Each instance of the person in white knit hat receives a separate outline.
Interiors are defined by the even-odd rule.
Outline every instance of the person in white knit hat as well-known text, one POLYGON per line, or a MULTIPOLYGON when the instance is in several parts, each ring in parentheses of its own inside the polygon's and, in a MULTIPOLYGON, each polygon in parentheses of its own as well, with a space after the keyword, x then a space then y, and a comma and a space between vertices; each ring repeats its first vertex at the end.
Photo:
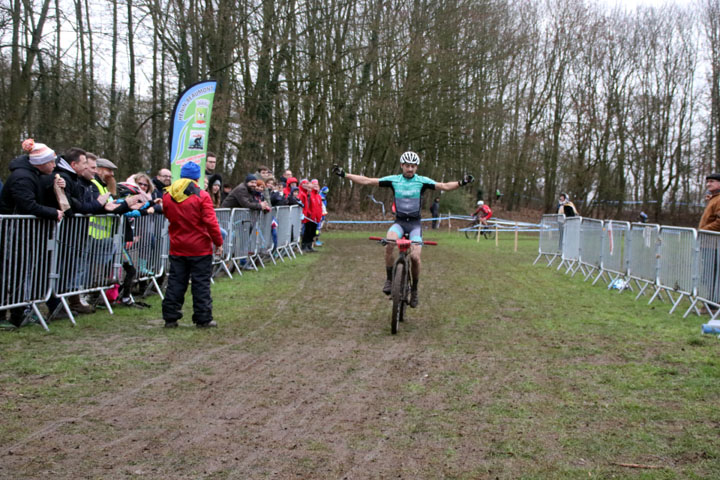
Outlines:
MULTIPOLYGON (((55 166, 55 151, 43 144, 28 138, 22 145, 24 153, 11 161, 10 166, 11 173, 6 182, 0 194, 0 214, 7 215, 33 215, 40 218, 60 221, 64 215, 62 211, 50 206, 54 202, 52 186, 56 184, 63 189, 66 185, 62 179, 53 180, 50 174, 55 166)), ((16 327, 22 325, 24 318, 24 306, 11 309, 10 323, 16 327)), ((11 261, 19 253, 10 245, 10 251, 0 252, 0 257, 11 261)), ((21 281, 10 285, 11 289, 24 289, 28 282, 21 281)), ((17 239, 17 245, 34 240, 29 238, 17 239)), ((25 296, 22 292, 16 290, 9 292, 12 296, 25 296)), ((18 279, 30 274, 30 272, 18 271, 18 279)), ((38 253, 27 251, 25 255, 33 255, 38 253)), ((2 265, 3 271, 10 271, 5 269, 7 265, 2 265)))

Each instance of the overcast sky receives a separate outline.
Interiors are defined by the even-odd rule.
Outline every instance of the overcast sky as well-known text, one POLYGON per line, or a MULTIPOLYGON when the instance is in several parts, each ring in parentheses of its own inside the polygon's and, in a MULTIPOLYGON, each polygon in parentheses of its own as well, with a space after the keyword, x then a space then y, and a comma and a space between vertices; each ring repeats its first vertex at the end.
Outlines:
POLYGON ((632 9, 638 6, 660 6, 667 3, 681 5, 686 5, 691 4, 694 0, 599 0, 600 3, 604 3, 612 7, 617 6, 625 7, 627 9, 632 9))

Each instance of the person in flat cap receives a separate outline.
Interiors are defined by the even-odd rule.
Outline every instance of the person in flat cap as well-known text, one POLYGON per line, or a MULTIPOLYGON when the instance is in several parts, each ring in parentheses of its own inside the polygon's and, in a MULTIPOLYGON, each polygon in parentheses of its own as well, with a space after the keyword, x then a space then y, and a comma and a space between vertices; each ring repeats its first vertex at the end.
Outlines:
POLYGON ((182 311, 186 290, 190 281, 193 300, 193 323, 199 328, 216 327, 217 323, 213 320, 212 311, 211 284, 213 254, 222 255, 223 239, 210 196, 197 182, 201 173, 200 166, 193 162, 188 162, 182 166, 180 174, 181 178, 172 183, 163 196, 164 214, 169 222, 170 249, 169 253, 170 267, 166 292, 162 305, 162 313, 166 328, 175 328, 183 315, 182 311))
POLYGON ((706 197, 707 203, 704 211, 699 223, 698 229, 714 231, 720 231, 720 173, 713 173, 706 176, 706 197))
MULTIPOLYGON (((720 173, 713 173, 706 176, 706 205, 698 226, 698 230, 720 231, 720 173)), ((718 259, 718 251, 710 246, 701 246, 699 253, 700 257, 700 264, 702 270, 699 281, 705 283, 705 288, 714 293, 717 289, 716 286, 718 279, 719 264, 718 259)), ((700 313, 714 313, 714 308, 705 304, 700 308, 700 313)), ((709 300, 720 301, 720 299, 714 298, 709 300)))
POLYGON ((247 208, 253 210, 271 211, 271 208, 267 201, 258 201, 254 193, 257 188, 257 176, 253 174, 248 174, 243 182, 232 190, 221 204, 222 208, 247 208))

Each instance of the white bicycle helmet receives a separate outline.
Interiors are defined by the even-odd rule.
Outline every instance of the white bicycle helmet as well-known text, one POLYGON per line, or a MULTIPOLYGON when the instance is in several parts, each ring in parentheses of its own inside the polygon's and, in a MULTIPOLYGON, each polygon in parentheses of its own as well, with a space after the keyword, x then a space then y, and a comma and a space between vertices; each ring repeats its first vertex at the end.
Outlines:
POLYGON ((411 151, 406 151, 408 152, 403 153, 400 158, 400 163, 402 164, 406 163, 410 164, 419 165, 420 161, 419 157, 416 153, 411 151))
POLYGON ((478 201, 476 205, 479 206, 483 206, 484 204, 485 203, 481 200, 479 201, 478 201))

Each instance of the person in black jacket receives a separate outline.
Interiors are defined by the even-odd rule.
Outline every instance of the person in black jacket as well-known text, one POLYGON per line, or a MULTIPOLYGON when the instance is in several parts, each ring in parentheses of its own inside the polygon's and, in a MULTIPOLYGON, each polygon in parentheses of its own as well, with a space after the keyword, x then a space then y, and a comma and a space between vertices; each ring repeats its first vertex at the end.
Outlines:
POLYGON ((59 220, 63 218, 63 212, 53 206, 58 202, 53 199, 52 187, 56 182, 61 188, 65 186, 65 181, 54 181, 49 175, 55 167, 55 152, 45 145, 30 139, 23 143, 23 147, 27 153, 15 158, 10 165, 11 174, 7 179, 0 195, 0 214, 34 215, 38 217, 59 220))
POLYGON ((436 197, 433 202, 430 208, 430 210, 432 218, 432 229, 437 229, 438 227, 439 206, 440 198, 436 197))
MULTIPOLYGON (((0 196, 0 214, 7 215, 32 215, 42 218, 60 221, 64 215, 62 211, 49 205, 53 184, 64 187, 66 183, 60 179, 53 181, 49 175, 55 166, 55 152, 44 144, 36 143, 31 139, 27 139, 23 144, 23 149, 26 153, 14 159, 10 165, 11 174, 7 179, 0 196)), ((30 271, 23 271, 23 267, 33 264, 32 259, 22 259, 15 266, 17 273, 16 279, 24 279, 20 285, 14 284, 8 286, 12 289, 25 288, 30 271)), ((11 308, 10 322, 17 327, 23 323, 24 307, 11 308)), ((0 258, 12 263, 16 258, 18 254, 11 246, 12 251, 6 253, 0 245, 0 258)), ((34 241, 31 237, 26 239, 16 239, 18 245, 34 241)), ((7 272, 15 269, 8 264, 3 266, 3 270, 7 272)), ((24 293, 18 300, 25 301, 30 300, 24 293)), ((18 291, 12 290, 10 298, 17 296, 18 291)))
MULTIPOLYGON (((73 214, 95 215, 115 211, 120 205, 110 200, 110 194, 94 195, 95 189, 92 182, 97 172, 96 163, 97 157, 73 146, 58 158, 54 173, 64 179, 66 184, 65 192, 73 214)), ((56 286, 59 292, 81 291, 87 287, 87 265, 82 259, 88 248, 90 227, 90 217, 74 218, 70 223, 71 227, 67 232, 72 235, 73 232, 88 232, 87 236, 80 238, 76 234, 72 236, 62 235, 58 244, 59 260, 58 272, 59 276, 56 286)), ((81 299, 80 295, 68 295, 70 309, 80 313, 91 313, 95 310, 81 299)), ((52 296, 47 303, 50 312, 56 312, 60 303, 58 297, 52 296)))
POLYGON ((156 214, 163 214, 162 205, 162 198, 165 188, 170 186, 171 184, 172 175, 170 170, 163 168, 158 171, 156 175, 152 180, 154 187, 152 194, 152 198, 154 205, 154 210, 156 214))
POLYGON ((270 202, 271 206, 282 206, 287 205, 287 201, 284 196, 282 192, 282 188, 278 187, 276 179, 272 177, 265 181, 268 188, 269 186, 270 194, 270 202))
POLYGON ((93 199, 90 180, 86 177, 89 167, 88 161, 85 150, 73 146, 62 155, 58 157, 54 173, 64 179, 66 184, 65 191, 68 201, 71 207, 72 213, 79 214, 98 214, 113 210, 113 203, 107 203, 108 196, 103 196, 93 199))

